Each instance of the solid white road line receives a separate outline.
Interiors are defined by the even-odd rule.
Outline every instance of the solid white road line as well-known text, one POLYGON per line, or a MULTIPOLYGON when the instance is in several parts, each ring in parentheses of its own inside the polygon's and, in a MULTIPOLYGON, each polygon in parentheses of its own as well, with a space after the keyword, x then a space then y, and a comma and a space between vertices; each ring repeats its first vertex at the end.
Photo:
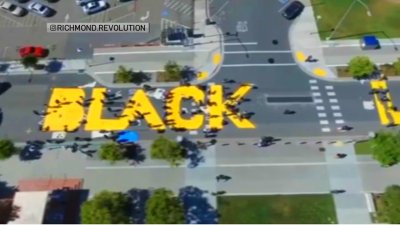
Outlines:
POLYGON ((322 117, 327 117, 327 114, 325 113, 318 113, 318 117, 324 118, 322 117))
POLYGON ((338 103, 338 100, 336 99, 329 99, 329 102, 332 103, 338 103))
POLYGON ((291 51, 289 50, 276 51, 272 50, 271 51, 267 50, 258 50, 260 51, 254 50, 256 51, 225 51, 224 54, 260 54, 277 53, 291 53, 291 51))
POLYGON ((332 108, 330 109, 335 110, 340 110, 340 106, 336 105, 334 105, 330 107, 332 108))
POLYGON ((138 54, 152 54, 171 53, 181 53, 200 52, 207 52, 210 50, 203 49, 199 49, 197 50, 169 50, 151 51, 140 51, 122 52, 106 52, 96 53, 92 54, 95 56, 104 55, 128 55, 133 54, 131 55, 138 54))
POLYGON ((308 195, 323 194, 327 194, 329 193, 328 189, 327 191, 321 191, 303 192, 256 192, 250 193, 252 192, 245 193, 247 192, 239 193, 232 193, 228 192, 223 195, 226 196, 256 196, 275 195, 305 195, 310 194, 308 195))
POLYGON ((295 63, 285 63, 281 64, 224 64, 220 67, 266 67, 283 66, 297 66, 297 64, 295 63))
POLYGON ((229 42, 222 44, 225 46, 236 46, 251 45, 258 45, 258 42, 244 42, 240 43, 236 42, 229 42))
MULTIPOLYGON (((101 71, 97 72, 94 72, 95 75, 106 74, 113 74, 117 71, 101 71)), ((141 72, 147 73, 146 72, 150 73, 164 71, 162 70, 142 70, 141 72)))
MULTIPOLYGON (((324 162, 310 162, 288 163, 259 163, 237 164, 218 164, 214 166, 204 166, 207 167, 233 168, 254 167, 268 167, 291 166, 321 166, 334 164, 338 164, 341 163, 322 161, 324 162)), ((90 170, 108 170, 129 169, 154 169, 171 168, 175 168, 168 165, 157 165, 149 166, 151 165, 147 166, 91 166, 85 167, 85 169, 90 170)), ((378 164, 377 162, 373 161, 360 161, 355 163, 359 164, 378 164)), ((179 168, 187 168, 187 166, 183 165, 179 166, 177 167, 179 168)))
POLYGON ((342 117, 342 113, 337 112, 332 114, 334 115, 332 116, 337 117, 342 117))
POLYGON ((319 121, 321 125, 328 125, 329 123, 329 121, 327 120, 321 120, 319 121))
POLYGON ((323 132, 329 132, 332 130, 330 128, 326 127, 325 127, 320 130, 323 132))
POLYGON ((317 86, 311 86, 311 88, 310 86, 311 90, 319 90, 319 87, 317 86))
POLYGON ((322 111, 326 109, 325 108, 324 106, 316 106, 316 108, 318 111, 322 111))
MULTIPOLYGON (((323 44, 322 47, 325 48, 330 48, 347 47, 360 47, 361 45, 356 43, 354 44, 340 44, 332 46, 331 46, 328 44, 323 44)), ((398 44, 400 44, 400 43, 381 43, 380 46, 394 46, 398 44)))

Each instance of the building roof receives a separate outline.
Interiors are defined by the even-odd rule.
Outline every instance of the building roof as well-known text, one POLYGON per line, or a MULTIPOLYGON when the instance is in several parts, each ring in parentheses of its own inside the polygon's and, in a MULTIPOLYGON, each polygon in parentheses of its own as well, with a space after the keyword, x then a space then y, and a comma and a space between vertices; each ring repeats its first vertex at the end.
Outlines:
POLYGON ((13 205, 18 207, 18 218, 13 221, 11 221, 7 224, 42 224, 44 216, 49 193, 46 191, 39 191, 37 192, 17 192, 14 197, 13 205))
POLYGON ((23 192, 36 191, 48 191, 60 189, 74 189, 72 190, 82 189, 83 185, 83 179, 28 179, 26 180, 20 180, 18 184, 18 190, 23 192))

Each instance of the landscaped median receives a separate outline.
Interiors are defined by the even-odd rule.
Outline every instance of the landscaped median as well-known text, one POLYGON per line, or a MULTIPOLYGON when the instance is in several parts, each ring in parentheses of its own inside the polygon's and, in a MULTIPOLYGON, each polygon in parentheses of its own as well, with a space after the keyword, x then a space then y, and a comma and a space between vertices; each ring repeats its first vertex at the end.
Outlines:
POLYGON ((306 195, 274 195, 252 196, 222 196, 218 197, 218 210, 221 216, 219 222, 221 224, 305 224, 320 224, 337 223, 336 215, 333 196, 329 194, 308 194, 306 195))

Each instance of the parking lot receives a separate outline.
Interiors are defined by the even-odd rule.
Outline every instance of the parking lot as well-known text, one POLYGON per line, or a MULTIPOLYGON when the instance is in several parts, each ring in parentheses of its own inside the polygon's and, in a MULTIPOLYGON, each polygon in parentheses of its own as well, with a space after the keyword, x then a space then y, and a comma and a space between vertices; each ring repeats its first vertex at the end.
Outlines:
POLYGON ((0 11, 0 54, 1 60, 10 60, 18 58, 18 48, 27 45, 40 45, 48 48, 51 51, 49 57, 66 58, 86 58, 91 57, 94 48, 108 46, 121 46, 158 39, 160 35, 160 29, 177 24, 188 26, 192 23, 193 6, 190 4, 191 0, 134 0, 122 3, 117 0, 104 0, 109 4, 109 9, 90 15, 86 15, 80 6, 76 5, 75 0, 60 0, 55 3, 49 3, 43 0, 32 0, 22 4, 7 0, 27 9, 30 2, 36 1, 44 4, 55 10, 56 13, 52 16, 47 18, 30 12, 26 15, 22 17, 17 17, 5 11, 0 11), (108 33, 104 34, 67 33, 47 33, 45 25, 49 22, 99 22, 111 22, 115 23, 134 22, 150 22, 150 33, 144 34, 121 33, 117 34, 108 33), (80 52, 76 51, 77 47, 83 50, 80 52))

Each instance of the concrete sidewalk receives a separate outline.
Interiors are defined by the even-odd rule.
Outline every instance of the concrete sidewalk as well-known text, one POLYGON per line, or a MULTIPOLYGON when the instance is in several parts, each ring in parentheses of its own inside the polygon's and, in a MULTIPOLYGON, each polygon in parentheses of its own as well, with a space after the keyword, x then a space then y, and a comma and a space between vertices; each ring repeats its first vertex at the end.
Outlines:
POLYGON ((371 51, 362 50, 360 46, 359 40, 339 40, 321 41, 319 35, 314 13, 310 0, 301 0, 305 5, 306 7, 300 16, 294 21, 289 30, 289 40, 294 59, 302 70, 311 76, 322 79, 333 80, 339 80, 335 70, 335 66, 343 66, 347 65, 351 58, 362 55, 370 57, 372 61, 378 64, 392 63, 400 57, 400 39, 380 39, 382 48, 378 50, 369 50, 371 51), (306 62, 308 56, 318 60, 316 63, 306 62))
POLYGON ((87 71, 91 76, 101 84, 108 87, 121 88, 131 88, 137 86, 133 84, 117 84, 113 83, 113 75, 119 66, 124 66, 135 71, 141 71, 151 73, 153 77, 152 81, 144 83, 153 86, 176 86, 178 82, 164 82, 166 83, 155 82, 155 72, 164 70, 165 64, 170 60, 175 62, 182 66, 189 66, 195 69, 199 75, 194 83, 200 83, 212 78, 218 72, 223 60, 223 33, 216 25, 205 26, 205 37, 193 39, 193 45, 189 46, 162 46, 146 47, 124 48, 113 48, 99 49, 95 50, 93 60, 90 61, 87 71), (110 57, 114 57, 114 62, 110 62, 110 57))

